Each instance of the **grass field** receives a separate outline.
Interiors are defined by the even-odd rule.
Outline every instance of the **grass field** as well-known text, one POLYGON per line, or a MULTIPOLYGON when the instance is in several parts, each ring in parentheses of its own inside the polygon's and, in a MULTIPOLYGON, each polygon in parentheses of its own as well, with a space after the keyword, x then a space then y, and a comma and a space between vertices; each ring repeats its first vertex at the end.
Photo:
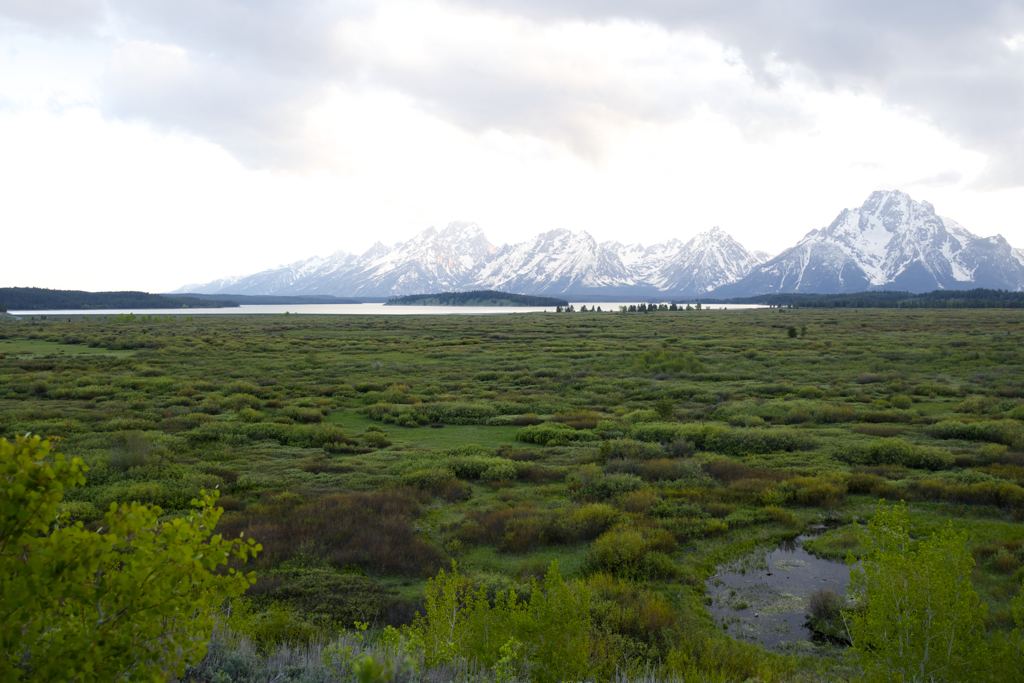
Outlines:
POLYGON ((354 614, 377 625, 406 623, 421 606, 426 580, 455 560, 462 574, 492 596, 512 588, 526 597, 556 559, 561 575, 590 594, 590 627, 609 661, 634 669, 700 660, 709 680, 810 680, 837 661, 834 647, 811 658, 765 652, 731 640, 704 611, 704 582, 722 564, 826 521, 840 526, 807 545, 822 557, 843 557, 853 549, 848 523, 869 518, 879 498, 909 501, 916 537, 924 538, 948 522, 966 531, 976 564, 972 583, 988 606, 987 627, 992 634, 1014 628, 1010 602, 1020 591, 1024 562, 1024 318, 1015 310, 763 310, 489 316, 288 316, 149 319, 86 317, 0 323, 0 435, 33 433, 63 437, 62 451, 90 465, 86 486, 66 493, 70 514, 94 529, 111 501, 141 500, 180 516, 200 489, 220 487, 225 534, 244 531, 265 549, 251 565, 261 578, 248 595, 256 611, 283 607, 292 623, 327 629, 350 626, 354 614), (359 592, 330 588, 358 576, 359 592))

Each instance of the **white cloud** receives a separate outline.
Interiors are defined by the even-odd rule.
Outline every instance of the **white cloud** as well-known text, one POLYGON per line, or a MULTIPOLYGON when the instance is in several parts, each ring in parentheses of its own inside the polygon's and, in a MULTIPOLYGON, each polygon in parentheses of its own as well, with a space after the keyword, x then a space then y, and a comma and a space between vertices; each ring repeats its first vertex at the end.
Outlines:
MULTIPOLYGON (((1015 221, 1024 193, 1013 187, 1022 155, 1014 156, 1018 90, 997 92, 1021 55, 995 37, 1006 64, 978 72, 974 102, 950 107, 938 75, 908 83, 923 60, 894 54, 892 35, 836 43, 835 53, 813 42, 812 20, 787 29, 767 18, 762 38, 745 34, 753 19, 646 14, 599 3, 533 11, 405 0, 358 2, 290 0, 110 0, 111 13, 72 23, 80 33, 17 33, 0 63, 0 180, 6 192, 0 220, 13 227, 6 248, 28 254, 42 242, 57 245, 45 272, 19 261, 4 271, 9 284, 163 290, 337 250, 361 251, 375 241, 401 241, 424 227, 459 220, 476 220, 494 242, 511 242, 551 228, 587 229, 597 237, 651 243, 720 225, 750 247, 777 252, 878 188, 901 187, 980 234, 1000 233, 1024 246, 1024 225, 1015 221), (992 120, 992 136, 977 135, 979 115, 992 120), (994 153, 989 141, 1001 130, 1004 150, 994 153), (864 63, 867 48, 883 51, 864 63)), ((953 30, 948 22, 906 29, 911 44, 953 30)), ((987 48, 949 78, 961 85, 971 82, 966 72, 989 59, 987 48)), ((969 52, 984 24, 973 23, 962 49, 969 52)), ((850 29, 863 39, 870 25, 850 29)))

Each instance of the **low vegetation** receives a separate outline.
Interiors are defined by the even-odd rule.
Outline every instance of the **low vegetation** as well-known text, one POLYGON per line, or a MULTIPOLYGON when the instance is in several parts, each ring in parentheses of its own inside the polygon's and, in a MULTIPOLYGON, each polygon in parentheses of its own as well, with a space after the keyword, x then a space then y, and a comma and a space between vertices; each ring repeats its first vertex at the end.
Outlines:
POLYGON ((821 594, 807 606, 831 644, 773 653, 730 637, 704 608, 705 584, 718 567, 827 521, 832 530, 804 545, 823 558, 876 557, 873 521, 903 499, 898 523, 910 539, 900 567, 925 567, 939 554, 958 558, 955 584, 971 634, 1000 647, 985 652, 1009 672, 1024 566, 1024 387, 1020 351, 1024 329, 1015 310, 677 309, 489 316, 87 316, 0 322, 0 435, 11 441, 27 433, 63 438, 60 450, 81 462, 81 484, 62 489, 61 523, 93 538, 112 535, 111 504, 159 505, 145 528, 189 521, 203 492, 219 492, 215 536, 256 539, 262 552, 231 558, 227 567, 256 581, 197 635, 210 649, 192 651, 184 677, 197 681, 308 680, 462 680, 478 675, 504 681, 647 679, 808 681, 883 673, 860 653, 887 653, 876 632, 894 608, 871 592, 880 583, 867 565, 853 587, 865 600, 853 604, 821 594))

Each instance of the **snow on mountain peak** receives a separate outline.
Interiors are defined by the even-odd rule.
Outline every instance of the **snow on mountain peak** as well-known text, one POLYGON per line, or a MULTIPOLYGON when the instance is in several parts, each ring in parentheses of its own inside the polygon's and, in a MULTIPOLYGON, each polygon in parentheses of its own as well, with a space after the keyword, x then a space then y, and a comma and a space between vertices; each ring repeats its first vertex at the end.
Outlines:
POLYGON ((724 296, 745 296, 762 293, 798 291, 829 293, 862 291, 875 288, 896 289, 919 292, 945 288, 985 287, 1024 290, 1024 264, 1002 237, 982 238, 972 234, 954 221, 937 215, 932 203, 916 200, 900 190, 874 191, 858 209, 844 209, 828 227, 807 233, 796 245, 757 267, 744 279, 723 289, 724 296))
POLYGON ((339 250, 327 258, 315 257, 245 277, 233 277, 187 288, 197 292, 259 294, 331 294, 347 296, 381 296, 482 288, 538 294, 594 293, 611 289, 641 296, 695 296, 714 292, 716 296, 744 296, 775 292, 802 291, 829 293, 881 288, 928 291, 938 288, 988 287, 1024 291, 1024 251, 1014 249, 1000 236, 980 238, 948 218, 938 216, 930 203, 916 200, 898 190, 872 192, 859 208, 842 210, 829 226, 809 231, 796 245, 774 256, 747 249, 716 225, 686 240, 672 239, 648 246, 610 241, 599 243, 587 232, 558 227, 518 243, 494 247, 476 223, 452 222, 440 229, 431 227, 389 247, 379 242, 358 257, 339 250))

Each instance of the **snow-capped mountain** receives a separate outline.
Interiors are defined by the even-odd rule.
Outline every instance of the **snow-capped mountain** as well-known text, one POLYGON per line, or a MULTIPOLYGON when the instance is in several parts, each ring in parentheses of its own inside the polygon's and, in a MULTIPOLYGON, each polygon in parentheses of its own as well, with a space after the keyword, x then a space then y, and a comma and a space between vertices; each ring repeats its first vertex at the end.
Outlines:
POLYGON ((470 286, 476 289, 491 289, 538 294, 560 294, 565 292, 631 286, 636 284, 619 256, 596 242, 593 237, 584 231, 575 234, 565 228, 543 233, 523 243, 503 247, 481 270, 470 286))
POLYGON ((980 287, 1024 291, 1024 261, 1001 236, 982 238, 971 233, 951 219, 937 216, 931 203, 916 201, 901 191, 879 191, 871 194, 860 208, 843 210, 829 227, 810 232, 794 246, 755 268, 742 279, 714 290, 714 296, 749 296, 767 293, 790 292, 838 293, 881 289, 923 292, 939 289, 960 289, 980 287))
POLYGON ((742 277, 759 260, 717 227, 684 243, 674 239, 647 247, 609 242, 600 244, 586 231, 552 230, 518 244, 494 248, 477 225, 470 223, 453 223, 440 231, 429 227, 411 239, 389 247, 378 242, 361 256, 339 251, 327 258, 315 257, 247 276, 236 276, 201 285, 186 285, 175 292, 265 295, 323 295, 380 297, 454 290, 493 289, 533 294, 593 294, 605 292, 636 296, 705 294, 709 287, 742 277))
POLYGON ((455 222, 440 231, 428 228, 406 242, 399 243, 390 248, 378 243, 342 271, 315 272, 309 277, 280 293, 329 294, 348 292, 347 296, 386 296, 444 291, 463 288, 492 258, 496 250, 476 224, 455 222))
POLYGON ((669 260, 660 267, 657 273, 652 273, 651 282, 660 289, 674 291, 689 295, 704 295, 720 286, 737 281, 766 259, 748 250, 721 229, 716 227, 697 235, 688 242, 669 260))

